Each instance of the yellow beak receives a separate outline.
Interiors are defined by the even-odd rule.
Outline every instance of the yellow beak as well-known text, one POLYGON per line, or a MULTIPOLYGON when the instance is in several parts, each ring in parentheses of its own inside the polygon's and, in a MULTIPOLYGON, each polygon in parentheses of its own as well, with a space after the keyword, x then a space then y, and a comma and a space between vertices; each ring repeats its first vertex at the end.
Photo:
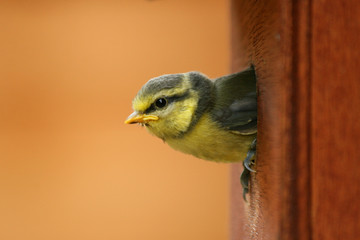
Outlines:
POLYGON ((148 115, 139 113, 135 111, 128 117, 124 123, 127 124, 142 123, 146 123, 150 121, 155 121, 159 119, 159 117, 154 115, 148 115))

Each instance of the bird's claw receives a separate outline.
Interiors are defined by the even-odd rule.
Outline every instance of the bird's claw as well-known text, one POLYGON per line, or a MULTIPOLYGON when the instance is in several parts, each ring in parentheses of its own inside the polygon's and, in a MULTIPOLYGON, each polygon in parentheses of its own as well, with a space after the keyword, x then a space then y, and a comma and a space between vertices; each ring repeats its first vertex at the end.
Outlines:
MULTIPOLYGON (((246 159, 244 162, 244 164, 243 164, 245 168, 251 172, 257 172, 251 168, 250 165, 251 165, 254 163, 250 160, 246 159)), ((254 155, 253 153, 251 157, 254 155)))
POLYGON ((255 138, 252 143, 245 159, 243 163, 244 167, 251 172, 257 172, 250 167, 250 166, 254 164, 254 161, 253 163, 252 159, 254 156, 256 152, 256 146, 257 138, 255 138))
POLYGON ((246 195, 249 191, 249 186, 250 172, 257 172, 250 167, 250 166, 254 164, 254 163, 252 160, 256 152, 256 146, 257 138, 255 138, 252 143, 245 159, 243 162, 244 169, 242 173, 240 178, 242 187, 243 189, 243 197, 246 202, 246 195))

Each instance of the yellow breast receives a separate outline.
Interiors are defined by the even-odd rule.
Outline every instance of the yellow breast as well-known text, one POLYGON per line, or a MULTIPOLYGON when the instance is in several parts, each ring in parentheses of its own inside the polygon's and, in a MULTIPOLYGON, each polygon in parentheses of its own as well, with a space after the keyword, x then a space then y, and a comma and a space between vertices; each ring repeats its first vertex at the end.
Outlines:
POLYGON ((254 135, 247 136, 235 134, 229 131, 220 128, 216 122, 212 122, 208 114, 204 114, 194 128, 190 132, 186 133, 183 137, 179 138, 166 139, 166 142, 173 148, 182 152, 193 155, 199 158, 207 160, 226 162, 235 162, 244 160, 249 149, 249 147, 254 138, 254 135))

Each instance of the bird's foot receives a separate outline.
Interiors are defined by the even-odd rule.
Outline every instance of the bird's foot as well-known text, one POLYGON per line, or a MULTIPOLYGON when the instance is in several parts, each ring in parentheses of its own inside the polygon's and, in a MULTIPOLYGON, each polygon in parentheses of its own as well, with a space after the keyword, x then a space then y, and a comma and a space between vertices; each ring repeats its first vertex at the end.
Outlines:
POLYGON ((249 185, 250 175, 250 171, 244 167, 244 169, 241 175, 240 179, 243 191, 243 197, 245 201, 247 201, 246 199, 246 195, 249 191, 249 185))
POLYGON ((245 159, 243 163, 244 167, 251 172, 257 172, 250 167, 250 166, 254 164, 254 162, 253 158, 256 152, 256 146, 257 138, 255 138, 251 144, 250 148, 245 159))
POLYGON ((243 190, 243 197, 246 202, 246 195, 249 191, 249 184, 250 176, 250 172, 257 172, 251 168, 251 165, 255 165, 253 164, 255 163, 253 158, 256 153, 256 146, 257 138, 255 138, 252 143, 245 159, 243 163, 244 169, 241 175, 240 179, 243 190))

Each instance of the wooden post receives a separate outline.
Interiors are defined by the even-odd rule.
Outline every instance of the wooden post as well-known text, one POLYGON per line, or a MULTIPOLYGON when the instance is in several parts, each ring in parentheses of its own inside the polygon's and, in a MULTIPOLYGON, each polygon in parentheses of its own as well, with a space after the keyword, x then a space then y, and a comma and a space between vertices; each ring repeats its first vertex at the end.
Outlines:
POLYGON ((242 168, 239 164, 232 166, 232 197, 231 208, 232 214, 231 239, 357 239, 360 234, 360 169, 360 149, 357 145, 360 138, 360 70, 358 64, 360 57, 359 35, 360 29, 360 4, 357 0, 343 1, 312 1, 260 0, 256 1, 232 0, 232 68, 234 72, 254 63, 257 72, 259 97, 258 142, 256 174, 252 174, 250 195, 246 204, 242 199, 239 178, 242 168))

